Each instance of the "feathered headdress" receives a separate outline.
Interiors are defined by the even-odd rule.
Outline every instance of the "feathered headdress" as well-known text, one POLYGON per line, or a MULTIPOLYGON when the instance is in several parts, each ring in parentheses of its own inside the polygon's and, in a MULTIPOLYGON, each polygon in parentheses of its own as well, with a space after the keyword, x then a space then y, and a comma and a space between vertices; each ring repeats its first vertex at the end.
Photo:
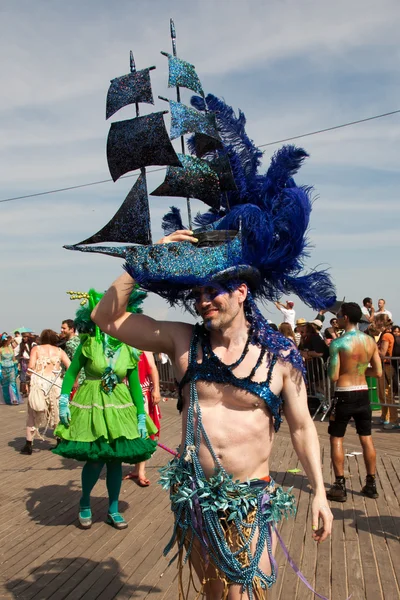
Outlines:
MULTIPOLYGON (((193 96, 191 106, 161 97, 168 102, 171 114, 170 139, 165 129, 162 111, 139 117, 138 102, 153 102, 148 68, 137 72, 131 55, 131 74, 112 81, 109 91, 109 100, 114 100, 107 111, 108 116, 128 104, 136 104, 136 118, 112 123, 107 144, 107 158, 114 181, 126 172, 141 168, 141 174, 112 220, 98 232, 80 243, 66 248, 87 252, 103 253, 125 258, 125 268, 143 289, 157 293, 172 304, 180 303, 188 306, 188 297, 192 287, 206 285, 216 279, 245 281, 249 284, 253 297, 263 300, 277 300, 283 294, 294 293, 310 306, 321 309, 331 306, 335 300, 334 287, 326 270, 314 270, 307 274, 303 274, 304 260, 308 255, 307 231, 311 209, 311 187, 297 185, 293 179, 308 154, 302 149, 288 144, 275 153, 266 172, 260 173, 262 154, 245 132, 246 119, 242 111, 238 115, 222 100, 210 94, 206 98, 193 65, 174 56, 167 54, 169 66, 169 87, 185 87, 201 95, 193 96), (207 213, 196 216, 198 245, 184 242, 155 245, 151 243, 150 218, 145 171, 147 165, 168 165, 165 180, 151 195, 197 198, 210 207, 207 213), (187 143, 193 156, 175 153, 170 140, 181 137, 184 150, 184 134, 194 134, 187 143), (94 246, 100 242, 131 243, 127 246, 94 246)), ((172 206, 170 211, 162 220, 166 234, 184 228, 179 210, 172 206)))
MULTIPOLYGON (((187 292, 195 285, 202 285, 216 279, 227 278, 247 281, 255 298, 266 300, 277 300, 284 294, 294 293, 307 304, 320 310, 335 303, 335 291, 329 275, 324 269, 303 274, 304 260, 308 255, 307 233, 312 205, 311 197, 312 187, 297 186, 293 178, 308 155, 303 149, 288 144, 276 152, 266 173, 259 174, 262 153, 247 136, 245 129, 246 118, 241 111, 237 118, 233 109, 212 94, 204 99, 198 96, 192 97, 192 105, 199 111, 213 111, 222 143, 218 154, 229 161, 236 189, 222 193, 220 210, 211 209, 204 214, 198 214, 194 222, 200 228, 195 231, 196 237, 206 238, 201 252, 188 243, 154 246, 150 254, 148 248, 138 247, 128 254, 125 268, 143 288, 157 293, 172 303, 186 303, 187 292), (220 245, 212 245, 212 235, 206 231, 220 232, 220 245)), ((164 216, 163 224, 166 235, 183 227, 179 210, 171 206, 171 212, 164 216)), ((189 142, 189 149, 196 152, 196 141, 194 136, 189 142)))

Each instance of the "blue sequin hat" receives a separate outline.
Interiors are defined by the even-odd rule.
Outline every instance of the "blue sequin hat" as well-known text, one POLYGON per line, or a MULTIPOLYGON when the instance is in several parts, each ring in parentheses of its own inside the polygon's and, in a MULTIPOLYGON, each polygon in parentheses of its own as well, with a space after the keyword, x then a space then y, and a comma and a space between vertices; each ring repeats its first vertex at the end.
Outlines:
POLYGON ((123 258, 126 262, 124 267, 142 288, 162 296, 172 304, 179 303, 186 304, 186 298, 193 287, 206 285, 212 282, 218 282, 222 284, 233 279, 245 282, 256 294, 260 281, 260 274, 257 268, 243 262, 242 239, 240 231, 210 231, 196 232, 196 236, 199 241, 196 245, 189 242, 176 242, 146 246, 139 245, 126 247, 101 247, 84 246, 81 250, 85 252, 103 253, 123 258))
MULTIPOLYGON (((129 104, 136 105, 136 118, 115 122, 111 126, 107 144, 107 160, 114 181, 129 171, 140 169, 139 177, 114 217, 97 233, 67 248, 87 252, 98 252, 124 258, 125 268, 143 289, 157 293, 172 304, 183 303, 186 307, 191 288, 217 281, 223 282, 234 281, 247 283, 254 299, 275 300, 286 294, 295 294, 307 304, 318 309, 329 307, 335 300, 334 288, 328 273, 324 269, 303 274, 304 261, 308 254, 307 232, 311 210, 311 187, 297 186, 293 178, 308 155, 304 150, 291 145, 282 147, 275 153, 266 172, 260 173, 262 153, 247 136, 245 129, 246 119, 240 110, 238 116, 225 102, 210 94, 206 96, 193 65, 177 57, 175 28, 171 24, 173 55, 166 53, 169 69, 168 87, 178 89, 177 101, 158 96, 168 102, 171 115, 171 131, 166 132, 162 111, 139 116, 139 102, 154 103, 148 68, 137 72, 131 54, 131 73, 112 80, 107 99, 107 117, 129 104), (163 244, 152 244, 149 203, 145 168, 149 165, 166 165, 165 181, 149 195, 187 198, 189 227, 200 241, 196 245, 186 242, 163 244), (199 198, 208 208, 207 212, 191 217, 189 198, 199 198), (191 98, 191 108, 180 101, 180 88, 187 88, 200 95, 191 98), (186 143, 190 154, 175 152, 170 140, 181 138, 183 151, 187 134, 191 135, 186 143), (109 242, 110 246, 96 244, 109 242), (129 245, 117 246, 115 242, 129 245)), ((178 209, 172 206, 162 221, 165 235, 186 228, 178 209)))

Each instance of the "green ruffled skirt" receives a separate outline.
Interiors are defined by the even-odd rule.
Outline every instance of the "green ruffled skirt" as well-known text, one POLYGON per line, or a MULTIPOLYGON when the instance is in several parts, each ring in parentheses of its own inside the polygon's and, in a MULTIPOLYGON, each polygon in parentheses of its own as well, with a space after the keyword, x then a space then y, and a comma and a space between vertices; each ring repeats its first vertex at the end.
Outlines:
MULTIPOLYGON (((71 419, 69 427, 59 424, 55 431, 55 435, 61 440, 57 448, 52 451, 65 458, 71 458, 81 461, 94 461, 107 462, 118 461, 133 464, 143 461, 148 460, 157 448, 157 443, 149 438, 144 439, 140 437, 137 425, 137 409, 133 403, 129 390, 125 384, 118 384, 109 396, 102 390, 99 380, 86 380, 79 388, 70 405, 71 419)), ((157 429, 147 414, 146 419, 147 430, 149 435, 156 433, 157 429)))

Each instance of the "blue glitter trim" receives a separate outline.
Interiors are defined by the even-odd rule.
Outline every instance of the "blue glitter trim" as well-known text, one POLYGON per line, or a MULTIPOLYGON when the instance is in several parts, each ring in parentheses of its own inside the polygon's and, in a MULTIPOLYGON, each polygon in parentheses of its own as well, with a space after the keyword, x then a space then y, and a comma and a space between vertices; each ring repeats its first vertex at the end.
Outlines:
POLYGON ((179 102, 170 100, 171 124, 170 135, 171 139, 175 139, 188 133, 198 132, 209 136, 217 140, 221 140, 216 125, 215 116, 211 113, 203 114, 179 102))
MULTIPOLYGON (((172 509, 175 516, 175 523, 172 536, 164 551, 165 556, 178 541, 178 551, 186 551, 184 562, 188 561, 195 539, 201 546, 206 561, 208 556, 217 569, 221 571, 228 582, 243 585, 243 591, 253 598, 253 581, 259 577, 262 586, 271 587, 276 580, 276 563, 272 559, 271 525, 280 521, 284 517, 295 514, 295 501, 290 489, 286 492, 276 489, 273 482, 252 481, 243 483, 236 480, 223 468, 217 457, 202 423, 202 413, 194 380, 190 384, 190 391, 185 441, 179 458, 173 460, 165 467, 160 470, 161 476, 160 482, 165 489, 170 491, 172 509), (213 476, 207 479, 204 474, 199 458, 201 444, 207 447, 216 466, 213 476), (268 576, 258 565, 266 546, 271 560, 272 573, 268 576), (235 535, 235 545, 233 548, 226 530, 232 525, 235 535), (253 543, 256 533, 258 538, 255 546, 253 543)), ((192 338, 189 354, 189 364, 196 362, 197 349, 192 338)))
POLYGON ((210 280, 210 275, 218 273, 225 268, 229 268, 231 264, 240 265, 241 255, 241 240, 239 234, 232 241, 216 247, 206 247, 198 248, 189 242, 180 242, 164 244, 157 244, 150 246, 134 246, 126 249, 126 263, 125 268, 140 286, 149 291, 157 291, 163 295, 162 287, 166 295, 174 289, 180 294, 184 289, 189 290, 194 286, 210 280))
POLYGON ((193 65, 177 57, 175 57, 168 53, 162 52, 163 55, 168 57, 169 69, 169 74, 168 87, 184 87, 200 94, 204 96, 202 85, 193 65))
POLYGON ((221 195, 218 177, 216 173, 209 165, 207 161, 181 154, 177 154, 183 168, 168 167, 164 182, 149 195, 156 196, 169 196, 174 197, 178 196, 194 198, 198 198, 211 207, 218 208, 220 204, 221 195))

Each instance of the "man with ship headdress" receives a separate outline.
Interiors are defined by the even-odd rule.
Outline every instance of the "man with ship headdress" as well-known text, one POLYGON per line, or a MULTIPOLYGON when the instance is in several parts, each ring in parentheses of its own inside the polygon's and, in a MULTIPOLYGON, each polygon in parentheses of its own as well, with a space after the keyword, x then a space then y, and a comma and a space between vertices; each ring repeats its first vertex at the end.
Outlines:
MULTIPOLYGON (((295 513, 294 497, 271 480, 269 462, 274 437, 285 415, 295 449, 313 489, 312 514, 312 537, 317 543, 325 540, 330 533, 333 518, 327 503, 321 469, 318 436, 308 410, 302 358, 292 342, 271 328, 257 306, 255 299, 276 301, 284 294, 293 294, 314 308, 323 309, 335 303, 334 288, 326 271, 301 274, 307 246, 306 234, 311 209, 310 188, 297 186, 293 178, 308 154, 295 146, 285 146, 276 153, 266 174, 259 174, 262 153, 245 134, 245 118, 211 94, 205 98, 193 66, 175 56, 168 55, 171 86, 184 86, 201 94, 192 99, 193 108, 171 101, 171 138, 195 131, 188 147, 196 158, 180 154, 176 160, 162 135, 146 135, 142 127, 154 127, 155 114, 112 124, 107 147, 109 164, 114 180, 129 170, 142 168, 141 176, 113 220, 98 233, 70 249, 124 256, 126 273, 115 280, 91 315, 102 331, 132 346, 170 356, 180 388, 179 408, 182 413, 183 434, 178 456, 161 470, 161 483, 170 493, 175 522, 172 537, 165 554, 177 543, 180 570, 187 561, 197 572, 203 593, 208 600, 265 599, 278 574, 273 555, 278 535, 277 525, 282 518, 295 513), (157 244, 142 240, 149 230, 149 207, 144 205, 144 166, 151 164, 169 164, 166 179, 153 195, 196 197, 212 207, 209 212, 196 218, 197 229, 185 229, 176 208, 163 218, 165 237, 157 244), (201 324, 157 321, 145 315, 127 313, 126 306, 135 281, 146 291, 151 291, 201 317, 201 324), (138 244, 124 247, 88 246, 99 241, 117 241, 138 244), (153 140, 163 147, 164 162, 154 156, 153 140), (125 160, 133 143, 127 143, 127 130, 135 144, 134 159, 125 160), (132 196, 139 208, 132 209, 132 196)), ((127 88, 111 82, 119 99, 127 88)), ((189 598, 189 591, 183 591, 181 576, 179 598, 189 598)))

